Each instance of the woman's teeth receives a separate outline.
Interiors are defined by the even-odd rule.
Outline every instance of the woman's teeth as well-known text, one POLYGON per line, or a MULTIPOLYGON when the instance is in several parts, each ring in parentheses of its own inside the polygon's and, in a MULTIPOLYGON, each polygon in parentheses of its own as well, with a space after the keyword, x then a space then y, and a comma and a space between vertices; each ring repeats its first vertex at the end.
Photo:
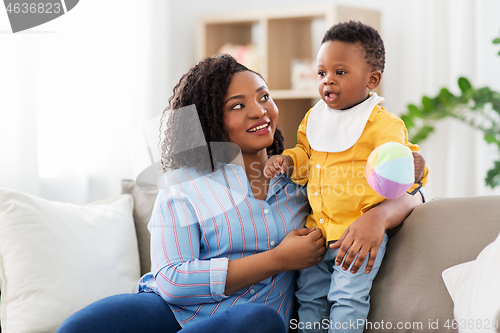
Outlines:
POLYGON ((262 125, 261 125, 248 130, 250 132, 255 132, 263 129, 268 127, 269 125, 269 123, 267 123, 262 125))

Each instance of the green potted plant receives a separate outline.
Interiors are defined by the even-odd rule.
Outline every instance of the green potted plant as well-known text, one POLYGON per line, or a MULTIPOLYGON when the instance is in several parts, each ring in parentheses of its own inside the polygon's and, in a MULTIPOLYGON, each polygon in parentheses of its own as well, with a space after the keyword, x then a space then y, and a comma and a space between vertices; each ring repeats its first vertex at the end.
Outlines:
MULTIPOLYGON (((461 95, 454 95, 446 88, 442 88, 436 97, 423 96, 421 105, 408 104, 406 113, 401 116, 406 125, 409 134, 409 138, 412 143, 418 143, 424 141, 434 130, 434 123, 439 120, 449 117, 458 119, 483 132, 485 141, 489 144, 495 144, 500 153, 500 92, 494 91, 488 87, 474 88, 468 79, 464 77, 460 77, 457 82, 461 92, 461 95)), ((484 183, 492 188, 500 185, 500 156, 492 168, 487 173, 484 183)), ((492 40, 493 44, 500 44, 500 36, 492 40)))

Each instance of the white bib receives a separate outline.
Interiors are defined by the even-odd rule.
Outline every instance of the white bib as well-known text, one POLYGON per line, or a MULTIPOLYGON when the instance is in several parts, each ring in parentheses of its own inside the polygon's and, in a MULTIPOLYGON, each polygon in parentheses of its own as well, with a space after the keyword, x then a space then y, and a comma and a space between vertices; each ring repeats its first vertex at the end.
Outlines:
POLYGON ((384 101, 383 98, 372 92, 370 97, 361 103, 347 110, 337 110, 331 108, 321 99, 312 109, 309 115, 307 123, 306 135, 312 149, 322 152, 341 152, 350 148, 358 141, 373 110, 376 105, 384 101))

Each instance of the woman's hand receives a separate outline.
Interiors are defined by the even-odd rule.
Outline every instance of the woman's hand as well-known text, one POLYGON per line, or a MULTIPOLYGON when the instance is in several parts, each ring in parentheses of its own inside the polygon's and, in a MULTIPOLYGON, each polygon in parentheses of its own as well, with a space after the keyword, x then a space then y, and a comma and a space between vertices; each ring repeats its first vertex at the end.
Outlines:
POLYGON ((325 240, 320 229, 312 228, 301 228, 290 232, 274 249, 241 258, 230 260, 228 264, 226 283, 224 294, 229 295, 237 291, 284 271, 293 270, 297 270, 311 266, 321 261, 323 255, 326 250, 325 245, 325 240))
POLYGON ((342 265, 343 270, 347 270, 358 253, 359 254, 351 269, 351 273, 356 273, 363 263, 367 256, 369 256, 365 271, 366 274, 370 273, 375 261, 376 256, 386 230, 396 227, 408 216, 415 207, 422 203, 422 197, 419 193, 414 196, 406 194, 396 199, 390 200, 385 200, 375 207, 365 213, 350 225, 338 241, 330 245, 330 248, 339 249, 338 253, 335 260, 335 265, 342 265))
POLYGON ((291 231, 273 251, 275 252, 275 260, 278 265, 283 265, 282 270, 298 270, 312 266, 320 262, 326 250, 325 245, 325 240, 322 234, 321 229, 314 228, 302 228, 291 231))

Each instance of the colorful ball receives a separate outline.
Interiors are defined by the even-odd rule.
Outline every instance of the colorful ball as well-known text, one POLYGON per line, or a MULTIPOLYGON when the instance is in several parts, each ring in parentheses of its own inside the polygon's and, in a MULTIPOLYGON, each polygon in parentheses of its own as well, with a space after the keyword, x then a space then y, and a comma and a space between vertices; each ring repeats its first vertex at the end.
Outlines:
POLYGON ((394 199, 399 197, 407 191, 414 184, 414 164, 412 152, 409 147, 397 142, 387 142, 374 149, 368 158, 366 168, 366 178, 369 185, 380 195, 388 199, 394 199))

